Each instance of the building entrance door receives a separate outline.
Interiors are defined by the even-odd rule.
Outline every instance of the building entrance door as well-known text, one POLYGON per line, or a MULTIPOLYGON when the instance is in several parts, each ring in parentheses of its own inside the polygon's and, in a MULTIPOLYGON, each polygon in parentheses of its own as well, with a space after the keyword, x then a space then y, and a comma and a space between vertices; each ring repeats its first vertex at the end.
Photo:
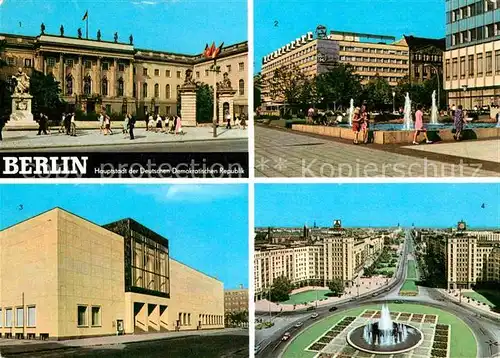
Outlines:
POLYGON ((86 113, 94 113, 95 111, 95 101, 89 100, 87 100, 86 105, 86 113))

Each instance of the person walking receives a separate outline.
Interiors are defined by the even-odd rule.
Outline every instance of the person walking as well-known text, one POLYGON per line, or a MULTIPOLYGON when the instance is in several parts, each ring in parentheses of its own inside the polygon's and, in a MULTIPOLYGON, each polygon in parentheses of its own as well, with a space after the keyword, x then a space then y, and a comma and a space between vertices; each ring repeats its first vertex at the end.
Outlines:
POLYGON ((157 133, 162 131, 163 124, 162 121, 162 117, 158 114, 157 113, 156 122, 156 128, 155 132, 157 132, 157 133))
POLYGON ((124 117, 122 133, 125 134, 127 134, 129 129, 129 121, 130 123, 129 113, 127 113, 124 117))
POLYGON ((46 116, 41 112, 40 111, 39 118, 39 123, 38 121, 39 126, 37 135, 41 135, 41 131, 42 132, 46 135, 48 134, 47 131, 47 116, 46 116))
POLYGON ((361 121, 360 116, 360 108, 358 107, 357 106, 354 110, 352 118, 352 129, 354 133, 355 137, 353 142, 354 144, 358 144, 358 138, 360 130, 361 123, 359 122, 361 121))
POLYGON ((229 112, 229 110, 226 110, 225 118, 227 123, 226 128, 227 129, 231 129, 231 116, 229 112))
POLYGON ((242 113, 241 116, 240 124, 243 130, 246 129, 246 117, 245 113, 242 113))
POLYGON ((150 117, 148 112, 146 109, 145 113, 145 117, 144 119, 145 121, 146 131, 148 131, 149 117, 150 117))
POLYGON ((58 133, 64 133, 65 123, 66 114, 63 112, 62 114, 59 128, 58 133))
POLYGON ((417 110, 415 114, 415 130, 413 138, 413 143, 414 145, 418 145, 417 139, 419 134, 423 133, 427 144, 431 144, 433 142, 428 139, 426 128, 425 130, 423 122, 423 116, 422 105, 418 104, 420 105, 417 105, 417 110))
POLYGON ((165 126, 164 133, 168 134, 170 129, 170 116, 166 115, 165 118, 165 126))
POLYGON ((98 119, 99 119, 100 129, 100 133, 101 135, 104 131, 104 116, 103 112, 101 112, 98 119))
POLYGON ((67 113, 65 117, 64 123, 66 135, 70 135, 71 127, 71 119, 72 115, 71 113, 67 113))
POLYGON ((460 141, 462 136, 462 132, 464 127, 464 125, 466 122, 464 113, 462 105, 459 105, 457 109, 455 110, 454 115, 454 123, 455 131, 454 138, 456 141, 460 141))
POLYGON ((72 136, 76 136, 76 128, 75 113, 72 113, 70 119, 70 135, 72 136))
POLYGON ((362 136, 362 140, 364 144, 368 144, 368 135, 369 121, 368 114, 366 110, 366 106, 362 106, 360 117, 360 121, 362 136))
POLYGON ((134 116, 132 116, 129 114, 126 115, 129 117, 129 128, 130 140, 134 140, 134 134, 133 132, 135 125, 136 120, 134 116))
POLYGON ((176 121, 175 135, 179 134, 183 134, 182 127, 182 120, 180 116, 177 116, 176 121))

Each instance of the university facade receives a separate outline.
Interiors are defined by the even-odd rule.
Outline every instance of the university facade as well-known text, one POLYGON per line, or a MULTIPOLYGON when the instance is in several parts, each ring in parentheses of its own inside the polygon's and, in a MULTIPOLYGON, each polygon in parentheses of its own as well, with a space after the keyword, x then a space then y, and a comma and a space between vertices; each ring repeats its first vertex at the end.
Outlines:
POLYGON ((119 334, 152 333, 165 331, 214 329, 224 327, 224 292, 223 283, 171 258, 167 239, 131 219, 125 219, 104 226, 100 226, 59 208, 55 208, 4 230, 0 232, 0 338, 24 338, 65 339, 119 334))
MULTIPOLYGON (((1 57, 7 61, 8 68, 2 71, 8 75, 20 67, 28 73, 33 69, 47 74, 51 73, 60 84, 63 99, 69 104, 70 110, 78 108, 88 113, 98 111, 102 108, 109 112, 142 114, 147 111, 168 115, 178 114, 180 102, 179 88, 184 84, 187 69, 192 71, 194 81, 206 83, 213 87, 214 75, 211 69, 214 61, 205 59, 201 54, 189 55, 170 52, 135 48, 132 38, 128 43, 89 39, 50 35, 43 32, 38 36, 25 36, 10 34, 0 34, 0 40, 6 40, 6 48, 1 57)), ((217 61, 220 70, 216 76, 217 83, 221 83, 226 72, 235 92, 233 99, 233 111, 236 115, 248 112, 248 85, 247 81, 248 63, 247 55, 248 49, 247 41, 224 47, 217 61)))

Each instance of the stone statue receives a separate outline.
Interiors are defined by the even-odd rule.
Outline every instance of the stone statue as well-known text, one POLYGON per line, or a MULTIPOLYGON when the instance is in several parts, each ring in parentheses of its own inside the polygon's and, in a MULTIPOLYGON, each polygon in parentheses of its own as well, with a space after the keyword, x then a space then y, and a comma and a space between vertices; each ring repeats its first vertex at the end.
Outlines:
POLYGON ((82 32, 81 28, 78 28, 78 38, 81 39, 82 37, 82 32))
POLYGON ((192 71, 191 69, 187 69, 185 74, 185 78, 184 85, 190 85, 195 84, 195 83, 192 77, 192 71))
POLYGON ((100 28, 97 32, 97 40, 100 41, 101 41, 101 33, 100 28))
POLYGON ((64 36, 64 27, 65 26, 61 25, 60 30, 60 36, 64 36))
POLYGON ((45 34, 45 30, 46 28, 43 22, 40 27, 41 31, 41 35, 44 35, 45 34))
POLYGON ((133 45, 133 35, 131 34, 129 38, 130 45, 133 45))
POLYGON ((226 71, 223 75, 223 79, 222 83, 220 87, 223 89, 230 89, 232 88, 230 78, 229 80, 229 76, 227 72, 226 71))
POLYGON ((116 31, 114 34, 114 42, 117 43, 118 41, 118 34, 116 31))
POLYGON ((22 68, 18 68, 18 73, 14 76, 11 77, 15 79, 16 79, 16 86, 14 90, 15 95, 16 94, 22 94, 27 93, 29 92, 30 84, 30 78, 27 74, 22 71, 22 68))

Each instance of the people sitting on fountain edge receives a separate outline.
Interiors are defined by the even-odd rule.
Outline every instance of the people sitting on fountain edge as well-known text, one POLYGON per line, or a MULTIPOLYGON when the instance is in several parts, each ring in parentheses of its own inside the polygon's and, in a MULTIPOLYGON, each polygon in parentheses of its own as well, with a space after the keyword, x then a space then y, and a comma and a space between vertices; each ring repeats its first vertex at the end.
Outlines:
POLYGON ((417 105, 417 110, 415 114, 415 130, 413 138, 413 143, 414 145, 418 145, 417 139, 419 134, 423 133, 424 136, 427 144, 431 144, 433 142, 429 140, 427 135, 427 131, 424 127, 423 120, 423 116, 422 105, 418 104, 420 105, 417 105))

